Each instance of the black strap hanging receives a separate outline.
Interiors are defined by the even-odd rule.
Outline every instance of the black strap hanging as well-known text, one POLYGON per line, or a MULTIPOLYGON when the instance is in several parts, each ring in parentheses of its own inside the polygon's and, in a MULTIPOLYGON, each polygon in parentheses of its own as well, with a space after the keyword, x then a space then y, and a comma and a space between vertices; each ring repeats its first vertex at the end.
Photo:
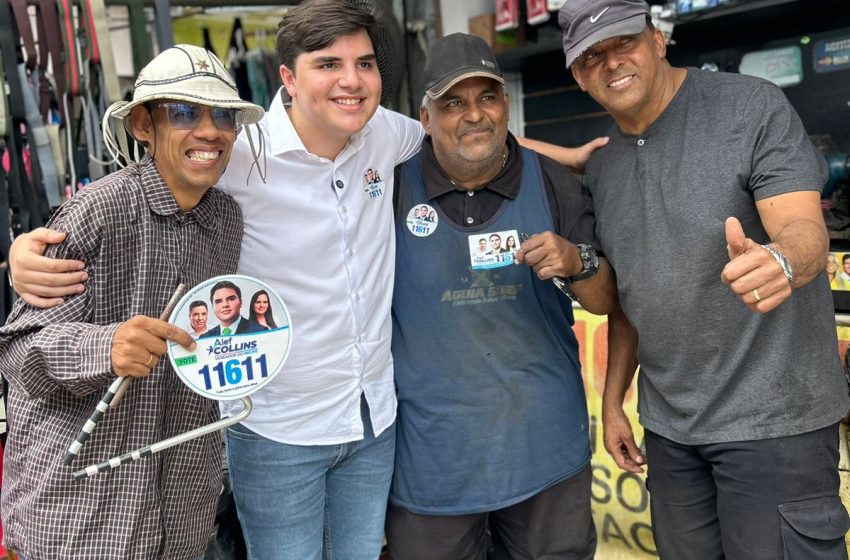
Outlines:
MULTIPOLYGON (((22 160, 24 145, 24 135, 20 129, 27 130, 23 88, 17 71, 19 47, 16 23, 12 17, 9 0, 0 0, 0 55, 3 59, 3 64, 9 89, 9 108, 10 134, 6 144, 10 160, 10 171, 8 177, 8 189, 9 203, 13 213, 13 232, 17 234, 43 225, 49 215, 46 200, 39 200, 25 171, 22 160)), ((32 166, 35 173, 38 166, 32 166)))
MULTIPOLYGON (((55 86, 52 92, 55 97, 57 105, 62 121, 65 122, 64 108, 58 99, 65 90, 64 65, 62 43, 62 34, 59 22, 57 5, 55 0, 38 0, 38 15, 37 19, 39 37, 44 37, 44 41, 40 43, 41 51, 40 61, 43 68, 43 80, 48 81, 51 76, 55 86), (47 73, 47 55, 44 51, 46 45, 52 65, 53 72, 50 77, 47 73)), ((50 104, 50 93, 42 90, 41 107, 44 114, 46 110, 45 104, 50 104)))
POLYGON ((61 196, 64 190, 57 172, 48 136, 38 102, 40 85, 40 76, 37 53, 30 23, 26 0, 11 0, 11 5, 27 57, 26 63, 18 65, 17 70, 23 96, 32 160, 33 185, 40 197, 45 197, 50 208, 55 208, 61 204, 61 196))

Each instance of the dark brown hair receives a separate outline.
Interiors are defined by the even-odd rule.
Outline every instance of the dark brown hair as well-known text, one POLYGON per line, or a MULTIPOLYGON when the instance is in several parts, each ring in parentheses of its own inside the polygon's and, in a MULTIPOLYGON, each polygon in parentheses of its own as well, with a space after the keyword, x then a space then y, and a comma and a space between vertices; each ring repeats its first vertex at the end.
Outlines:
POLYGON ((279 25, 276 38, 279 63, 294 73, 296 58, 302 53, 320 50, 329 47, 338 37, 353 35, 363 30, 367 32, 374 48, 376 44, 377 22, 372 14, 359 5, 364 3, 350 0, 307 0, 285 13, 279 25))

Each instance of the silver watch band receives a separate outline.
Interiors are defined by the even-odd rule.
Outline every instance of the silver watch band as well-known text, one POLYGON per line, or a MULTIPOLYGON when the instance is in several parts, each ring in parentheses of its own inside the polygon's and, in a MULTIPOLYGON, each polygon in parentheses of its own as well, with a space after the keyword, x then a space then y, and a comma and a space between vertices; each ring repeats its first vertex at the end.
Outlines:
POLYGON ((770 244, 765 244, 761 246, 767 250, 780 266, 789 283, 793 283, 794 275, 790 264, 787 258, 778 250, 770 244))

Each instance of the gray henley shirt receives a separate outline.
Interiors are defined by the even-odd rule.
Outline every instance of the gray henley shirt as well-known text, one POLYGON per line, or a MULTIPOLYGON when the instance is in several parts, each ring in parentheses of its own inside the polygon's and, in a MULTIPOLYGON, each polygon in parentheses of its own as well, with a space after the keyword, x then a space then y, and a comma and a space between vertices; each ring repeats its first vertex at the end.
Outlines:
POLYGON ((820 190, 826 179, 826 164, 808 138, 800 120, 780 89, 767 81, 746 76, 689 69, 686 80, 664 113, 640 136, 626 136, 612 129, 610 145, 593 154, 586 171, 597 219, 597 234, 606 255, 616 271, 622 307, 639 333, 639 414, 644 428, 678 442, 691 445, 772 438, 803 433, 835 423, 848 412, 850 401, 839 362, 833 306, 828 281, 822 274, 766 316, 750 311, 719 278, 728 259, 723 222, 732 215, 742 222, 745 234, 761 244, 769 241, 753 201, 799 190, 820 190))

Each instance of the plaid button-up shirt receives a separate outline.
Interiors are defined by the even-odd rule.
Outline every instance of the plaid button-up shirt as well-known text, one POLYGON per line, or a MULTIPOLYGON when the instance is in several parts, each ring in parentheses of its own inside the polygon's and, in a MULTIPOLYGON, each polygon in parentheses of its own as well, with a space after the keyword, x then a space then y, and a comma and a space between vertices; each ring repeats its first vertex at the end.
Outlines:
POLYGON ((180 281, 192 286, 215 275, 235 273, 242 233, 241 211, 230 197, 215 189, 208 191, 195 210, 183 214, 150 158, 86 187, 58 211, 49 226, 68 233, 65 243, 48 248, 48 257, 83 259, 89 276, 84 293, 67 299, 62 306, 40 311, 18 301, 5 327, 0 330, 0 372, 8 382, 8 442, 5 450, 1 509, 6 543, 31 560, 189 558, 202 554, 210 533, 221 480, 221 434, 197 439, 90 479, 74 481, 73 471, 217 420, 218 404, 189 391, 178 379, 165 356, 147 378, 135 380, 118 408, 108 411, 72 466, 61 466, 61 458, 115 376, 111 371, 110 348, 118 324, 136 315, 159 316, 180 281))

